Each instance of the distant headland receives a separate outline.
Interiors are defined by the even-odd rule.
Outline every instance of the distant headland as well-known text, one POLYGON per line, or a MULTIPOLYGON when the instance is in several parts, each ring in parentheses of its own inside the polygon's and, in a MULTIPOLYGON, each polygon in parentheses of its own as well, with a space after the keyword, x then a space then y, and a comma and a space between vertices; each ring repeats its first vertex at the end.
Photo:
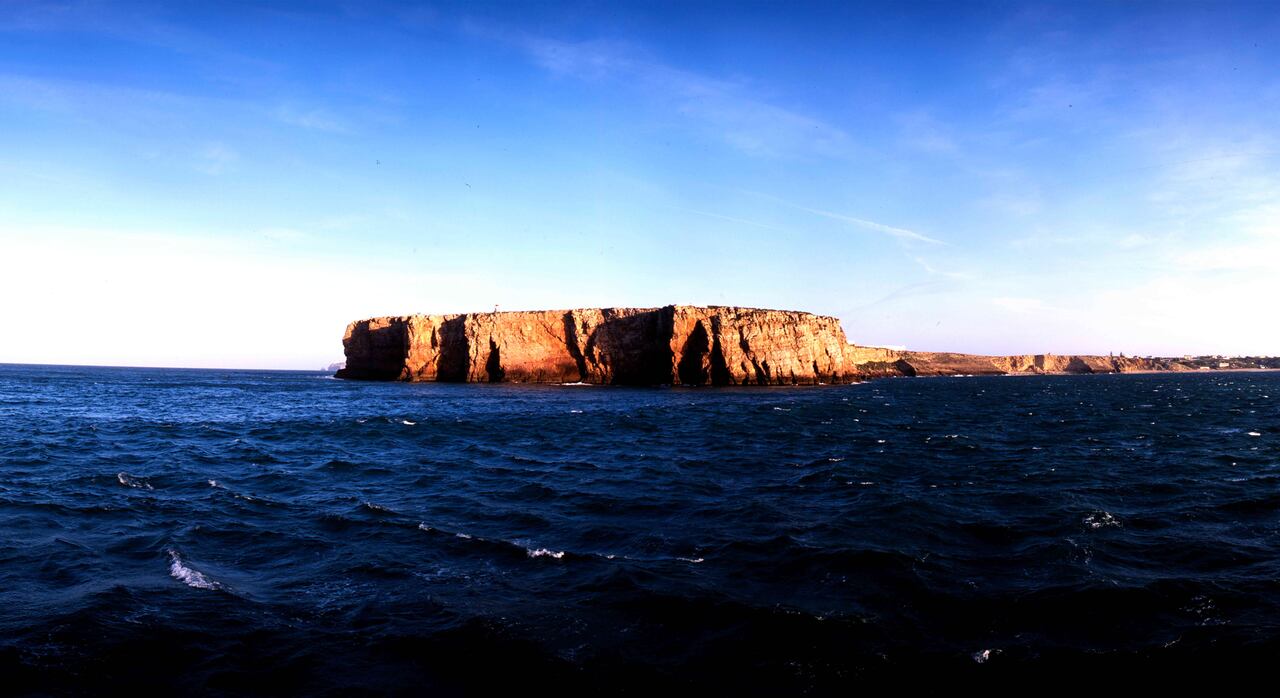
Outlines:
POLYGON ((1280 368, 1280 359, 1225 360, 1220 357, 1174 358, 1044 354, 1000 356, 910 351, 850 344, 837 318, 803 312, 735 307, 670 305, 658 308, 608 308, 378 317, 350 323, 344 335, 345 366, 337 371, 338 378, 393 381, 576 383, 626 385, 777 385, 850 383, 873 377, 900 376, 1118 373, 1243 368, 1280 368))

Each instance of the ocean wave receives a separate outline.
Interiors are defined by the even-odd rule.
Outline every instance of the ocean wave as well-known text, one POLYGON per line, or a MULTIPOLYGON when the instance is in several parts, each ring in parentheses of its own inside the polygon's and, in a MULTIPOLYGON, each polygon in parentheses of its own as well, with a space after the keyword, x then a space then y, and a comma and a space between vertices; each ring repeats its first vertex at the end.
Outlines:
POLYGON ((521 541, 512 541, 486 538, 461 532, 452 532, 434 527, 423 522, 418 524, 417 528, 425 532, 481 546, 486 546, 495 553, 501 553, 505 556, 520 554, 528 558, 548 558, 558 560, 564 559, 570 554, 565 551, 558 551, 543 547, 531 545, 521 541))
POLYGON ((224 587, 219 583, 209 578, 199 571, 188 566, 182 559, 175 549, 169 548, 167 552, 170 558, 169 570, 170 576, 192 588, 207 590, 220 590, 224 587))
POLYGON ((124 472, 117 473, 117 480, 121 485, 133 488, 139 489, 154 490, 153 486, 144 478, 132 476, 124 472))
POLYGON ((250 502, 259 502, 263 501, 256 497, 249 495, 233 491, 226 487, 224 484, 217 480, 209 479, 207 482, 211 488, 217 489, 228 493, 235 498, 250 502))
POLYGON ((1085 517, 1082 522, 1087 527, 1094 530, 1109 527, 1120 527, 1120 522, 1111 513, 1100 510, 1091 513, 1085 517))

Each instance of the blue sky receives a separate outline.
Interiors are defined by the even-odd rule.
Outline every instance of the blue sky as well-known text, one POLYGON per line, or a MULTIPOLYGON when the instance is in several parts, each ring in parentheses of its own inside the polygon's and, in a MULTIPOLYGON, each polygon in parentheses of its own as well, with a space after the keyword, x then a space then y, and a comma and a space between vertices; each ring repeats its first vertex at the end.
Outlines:
POLYGON ((1280 353, 1280 329, 1270 308, 1280 293, 1280 17, 1275 3, 1083 3, 905 4, 683 3, 317 4, 17 2, 0 6, 0 361, 312 368, 341 358, 341 329, 352 319, 383 314, 687 303, 791 308, 839 316, 853 342, 972 352, 1280 353))

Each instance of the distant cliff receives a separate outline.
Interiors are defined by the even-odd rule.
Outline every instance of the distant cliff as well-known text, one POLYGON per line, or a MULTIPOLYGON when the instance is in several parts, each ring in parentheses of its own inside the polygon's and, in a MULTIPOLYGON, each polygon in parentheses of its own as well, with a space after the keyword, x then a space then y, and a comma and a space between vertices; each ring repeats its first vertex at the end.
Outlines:
POLYGON ((801 312, 732 307, 671 306, 656 308, 618 308, 383 317, 351 322, 343 339, 347 363, 336 375, 344 379, 409 381, 583 383, 629 385, 773 385, 846 383, 877 376, 971 375, 1192 370, 1192 366, 1174 360, 1092 356, 1033 355, 999 356, 900 351, 849 344, 837 318, 801 312))
POLYGON ((1092 355, 1060 355, 1050 354, 993 356, 931 352, 904 352, 893 352, 905 375, 970 375, 1122 373, 1168 371, 1188 371, 1196 369, 1178 360, 1161 358, 1132 358, 1092 355))

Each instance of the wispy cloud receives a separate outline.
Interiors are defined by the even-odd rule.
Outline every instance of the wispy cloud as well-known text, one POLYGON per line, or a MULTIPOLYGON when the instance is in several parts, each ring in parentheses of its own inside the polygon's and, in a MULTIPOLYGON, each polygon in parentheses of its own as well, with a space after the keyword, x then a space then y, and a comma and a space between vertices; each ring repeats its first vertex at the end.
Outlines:
POLYGON ((238 162, 240 158, 239 153, 224 144, 215 142, 205 145, 196 155, 195 169, 209 175, 217 176, 226 172, 238 162))
POLYGON ((904 228, 889 225, 866 219, 802 205, 770 195, 757 192, 745 192, 756 196, 767 199, 781 205, 817 216, 845 223, 859 228, 884 234, 904 241, 917 242, 939 245, 947 245, 944 241, 904 228))
POLYGON ((930 154, 956 154, 960 150, 956 140, 947 127, 926 111, 916 111, 900 117, 901 139, 904 145, 910 149, 930 154))
POLYGON ((307 129, 336 133, 347 133, 349 129, 342 119, 328 110, 321 108, 302 108, 291 105, 277 107, 273 115, 282 123, 307 129))
POLYGON ((800 206, 795 206, 800 210, 867 229, 883 233, 900 239, 941 245, 945 242, 908 229, 888 225, 869 220, 828 211, 800 206))
POLYGON ((943 281, 925 281, 904 285, 892 290, 888 293, 870 302, 844 310, 843 313, 852 314, 882 306, 895 301, 916 296, 933 294, 948 290, 952 285, 943 281))
MULTIPOLYGON (((532 36, 496 33, 502 40, 515 44, 527 53, 536 65, 555 75, 593 83, 608 83, 636 91, 658 107, 680 116, 736 149, 752 155, 785 157, 804 156, 849 157, 855 153, 857 147, 845 131, 821 119, 767 97, 759 85, 719 78, 671 66, 648 56, 636 46, 620 42, 604 40, 572 42, 532 36)), ((480 32, 492 36, 495 32, 480 32)))
POLYGON ((256 74, 275 71, 279 66, 234 49, 208 32, 190 29, 166 19, 165 5, 106 3, 90 0, 71 0, 63 2, 26 2, 20 1, 0 3, 0 32, 84 34, 164 49, 179 54, 199 57, 225 70, 224 75, 232 75, 236 71, 251 71, 256 74))
POLYGON ((761 222, 710 212, 692 209, 682 208, 678 208, 677 210, 688 213, 735 223, 783 232, 788 232, 785 228, 761 222))
POLYGON ((1032 216, 1041 212, 1043 205, 1042 199, 1038 193, 1026 193, 1002 192, 985 197, 975 202, 978 206, 986 210, 1005 215, 1020 217, 1032 216))
POLYGON ((952 280, 961 281, 968 281, 974 279, 974 275, 969 273, 944 270, 937 267, 932 263, 921 257, 917 256, 912 259, 931 275, 941 276, 952 280))

